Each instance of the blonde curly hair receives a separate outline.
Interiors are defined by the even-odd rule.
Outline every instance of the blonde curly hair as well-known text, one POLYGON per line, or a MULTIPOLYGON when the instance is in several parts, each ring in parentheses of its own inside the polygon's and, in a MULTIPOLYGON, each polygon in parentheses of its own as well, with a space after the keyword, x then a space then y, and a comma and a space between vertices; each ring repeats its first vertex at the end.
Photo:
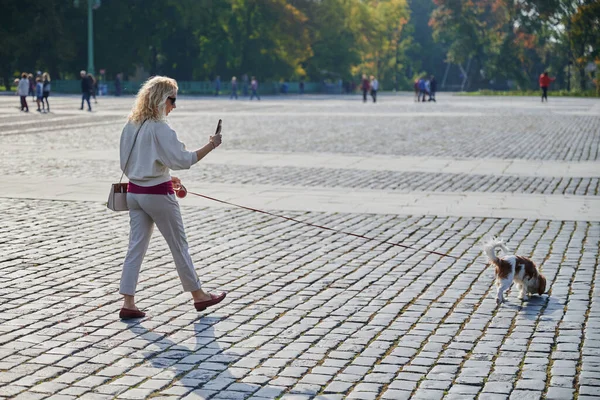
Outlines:
POLYGON ((130 122, 141 123, 146 120, 150 120, 159 121, 164 119, 166 115, 166 102, 168 97, 176 97, 178 86, 176 80, 162 76, 155 76, 146 81, 139 90, 133 107, 128 119, 130 122))

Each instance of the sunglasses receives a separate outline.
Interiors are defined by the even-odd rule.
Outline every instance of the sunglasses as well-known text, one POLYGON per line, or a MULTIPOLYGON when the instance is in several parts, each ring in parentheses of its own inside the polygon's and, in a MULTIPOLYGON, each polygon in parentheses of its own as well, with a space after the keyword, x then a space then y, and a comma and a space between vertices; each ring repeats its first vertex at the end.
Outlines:
POLYGON ((175 105, 176 99, 176 97, 168 97, 168 98, 171 102, 172 105, 175 105))

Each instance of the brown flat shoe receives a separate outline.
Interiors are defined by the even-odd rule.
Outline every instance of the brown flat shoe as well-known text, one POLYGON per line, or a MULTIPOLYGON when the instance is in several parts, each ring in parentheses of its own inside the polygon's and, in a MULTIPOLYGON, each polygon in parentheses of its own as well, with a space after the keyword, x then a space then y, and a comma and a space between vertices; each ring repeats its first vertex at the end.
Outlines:
POLYGON ((139 310, 130 309, 124 308, 123 307, 120 311, 119 316, 121 319, 132 319, 141 318, 145 317, 145 313, 139 310))
POLYGON ((194 302, 194 305, 197 311, 202 311, 206 309, 207 307, 215 305, 219 303, 226 297, 226 294, 227 293, 223 292, 219 294, 208 293, 211 297, 211 299, 206 301, 194 302))

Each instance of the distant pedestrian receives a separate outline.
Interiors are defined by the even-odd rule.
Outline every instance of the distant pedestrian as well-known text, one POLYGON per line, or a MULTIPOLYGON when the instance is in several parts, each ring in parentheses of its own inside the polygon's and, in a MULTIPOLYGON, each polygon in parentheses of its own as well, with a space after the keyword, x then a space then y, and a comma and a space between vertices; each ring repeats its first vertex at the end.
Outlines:
POLYGON ((214 83, 215 87, 215 96, 219 96, 219 94, 221 86, 220 76, 217 76, 214 83))
POLYGON ((119 73, 116 75, 115 82, 115 94, 116 96, 120 96, 122 93, 122 75, 123 74, 119 73))
POLYGON ((257 91, 258 91, 258 83, 257 79, 253 76, 251 80, 250 87, 251 91, 251 95, 250 100, 252 100, 255 95, 260 102, 260 98, 257 91))
POLYGON ((413 86, 414 90, 414 101, 417 102, 419 101, 420 95, 419 97, 420 92, 419 85, 419 79, 415 79, 413 86))
POLYGON ((32 95, 32 100, 35 100, 35 79, 33 75, 34 74, 29 73, 27 77, 29 82, 29 91, 28 93, 31 97, 32 95))
MULTIPOLYGON (((43 104, 43 85, 41 76, 37 76, 36 79, 36 102, 38 107, 37 110, 38 112, 42 112, 42 109, 40 108, 40 104, 43 104)), ((45 108, 44 111, 45 113, 45 108)))
POLYGON ((300 94, 304 94, 305 84, 303 80, 300 80, 299 85, 299 92, 300 94))
POLYGON ((95 105, 97 102, 96 96, 98 91, 98 80, 90 73, 88 73, 87 76, 90 86, 90 93, 91 97, 93 97, 95 105))
POLYGON ((42 76, 43 78, 43 96, 42 107, 44 107, 44 100, 46 104, 46 112, 50 112, 50 108, 48 100, 51 90, 51 80, 50 76, 48 72, 44 72, 42 76))
POLYGON ((540 87, 542 90, 542 95, 541 100, 543 103, 545 98, 547 103, 548 100, 547 93, 550 83, 555 81, 557 79, 555 78, 550 78, 547 71, 545 71, 540 75, 539 82, 540 87))
POLYGON ((238 99, 237 88, 237 79, 234 75, 231 80, 231 90, 230 99, 234 98, 235 96, 235 99, 238 99))
POLYGON ((362 77, 361 87, 363 94, 363 102, 366 103, 367 101, 367 95, 369 91, 370 87, 370 83, 368 79, 366 74, 363 74, 362 77))
POLYGON ((434 75, 431 75, 430 82, 430 88, 429 101, 437 102, 436 101, 435 94, 437 90, 437 83, 434 75))
POLYGON ((427 95, 425 79, 424 78, 420 78, 419 81, 419 101, 424 102, 426 101, 426 93, 427 95))
POLYGON ((17 93, 20 97, 21 111, 29 112, 27 101, 27 97, 29 93, 30 88, 30 84, 27 73, 23 72, 20 80, 17 87, 17 93))
POLYGON ((372 75, 371 74, 370 81, 370 85, 371 91, 370 93, 372 97, 374 103, 376 103, 377 98, 378 84, 378 80, 372 75))
POLYGON ((81 85, 81 91, 82 95, 80 111, 84 109, 84 103, 86 100, 88 107, 88 111, 92 111, 91 105, 90 102, 90 96, 91 88, 90 81, 87 75, 85 70, 81 70, 83 71, 80 71, 81 85))
POLYGON ((248 96, 248 78, 247 74, 243 74, 242 79, 242 93, 244 97, 247 96, 248 96))

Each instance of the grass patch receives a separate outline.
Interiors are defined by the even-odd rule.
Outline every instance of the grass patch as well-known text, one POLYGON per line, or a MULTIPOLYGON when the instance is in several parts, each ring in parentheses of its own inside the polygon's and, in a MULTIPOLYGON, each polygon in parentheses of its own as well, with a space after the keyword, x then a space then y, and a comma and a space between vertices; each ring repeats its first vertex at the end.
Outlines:
MULTIPOLYGON (((461 92, 455 94, 462 96, 532 96, 541 97, 541 90, 515 90, 503 91, 489 90, 482 90, 470 92, 461 92)), ((591 89, 586 91, 574 90, 569 91, 565 90, 548 91, 548 97, 600 97, 599 93, 595 90, 591 89)))

